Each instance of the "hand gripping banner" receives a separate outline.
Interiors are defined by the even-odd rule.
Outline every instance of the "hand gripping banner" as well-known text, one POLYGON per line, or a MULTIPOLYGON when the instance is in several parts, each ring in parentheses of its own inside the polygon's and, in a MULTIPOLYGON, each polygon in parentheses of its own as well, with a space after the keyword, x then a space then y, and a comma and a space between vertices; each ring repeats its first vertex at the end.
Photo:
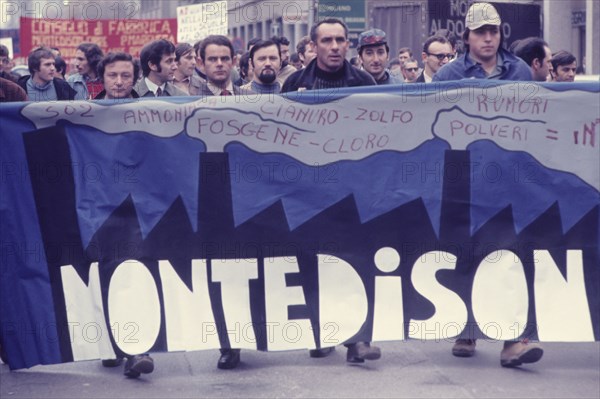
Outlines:
POLYGON ((1 346, 13 368, 158 351, 190 351, 227 347, 272 351, 327 347, 349 342, 468 337, 507 340, 529 338, 544 341, 582 342, 600 340, 600 199, 600 84, 542 84, 472 80, 455 82, 294 93, 288 96, 266 96, 154 99, 124 101, 23 103, 1 105, 1 346))

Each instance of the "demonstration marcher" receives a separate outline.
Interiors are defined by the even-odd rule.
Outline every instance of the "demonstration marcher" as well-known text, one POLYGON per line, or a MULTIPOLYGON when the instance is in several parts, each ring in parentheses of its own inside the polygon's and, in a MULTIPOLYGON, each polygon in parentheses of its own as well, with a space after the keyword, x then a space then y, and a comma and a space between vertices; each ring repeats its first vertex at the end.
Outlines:
POLYGON ((543 82, 549 79, 552 54, 548 44, 543 39, 536 37, 531 37, 520 40, 514 50, 514 54, 526 62, 530 66, 534 82, 535 81, 543 82))
POLYGON ((279 45, 280 51, 281 65, 278 74, 277 79, 282 86, 287 78, 292 74, 298 70, 295 67, 289 64, 290 53, 289 49, 290 41, 284 36, 279 37, 275 36, 270 39, 279 45))
POLYGON ((201 97, 206 96, 219 96, 240 95, 249 92, 239 87, 232 84, 231 70, 233 66, 234 49, 232 43, 226 36, 218 35, 212 35, 205 38, 199 48, 200 61, 205 71, 207 81, 200 86, 199 94, 201 97))
POLYGON ((138 79, 140 69, 139 64, 135 62, 130 54, 119 52, 111 53, 104 57, 98 65, 98 71, 104 90, 98 94, 95 99, 109 99, 113 100, 131 98, 139 98, 139 95, 133 88, 138 79))
POLYGON ((55 56, 49 48, 42 47, 33 50, 28 57, 28 68, 31 75, 27 75, 20 78, 18 84, 26 91, 30 101, 84 100, 83 94, 78 92, 74 89, 65 81, 55 77, 55 56))
POLYGON ((311 41, 310 36, 303 36, 300 40, 296 45, 296 50, 299 57, 304 68, 308 65, 316 56, 313 43, 311 41))
POLYGON ((315 47, 316 57, 307 67, 294 73, 287 79, 282 88, 282 93, 303 90, 310 90, 377 85, 372 75, 351 66, 345 58, 349 46, 348 39, 348 29, 342 21, 333 18, 324 20, 315 25, 311 29, 311 40, 315 47))
POLYGON ((0 77, 0 102, 11 102, 28 101, 27 92, 17 84, 10 80, 6 79, 0 77))
POLYGON ((372 29, 361 33, 359 36, 358 53, 364 70, 372 75, 378 85, 399 84, 403 82, 390 74, 386 67, 389 60, 389 47, 387 43, 386 33, 382 30, 378 29, 372 29))
POLYGON ((451 44, 445 37, 439 36, 430 36, 425 42, 423 46, 423 51, 421 56, 424 67, 422 72, 416 80, 416 83, 430 83, 433 77, 437 72, 441 68, 454 58, 454 53, 451 44))
POLYGON ((181 96, 187 96, 188 94, 175 86, 172 82, 177 65, 175 58, 175 46, 169 41, 165 39, 162 39, 151 42, 143 47, 140 54, 140 61, 142 72, 144 77, 138 81, 134 87, 135 91, 142 97, 181 96))
POLYGON ((568 52, 563 50, 558 52, 552 56, 551 62, 553 69, 552 75, 553 81, 558 82, 574 82, 577 66, 576 57, 572 54, 568 52))
POLYGON ((193 46, 188 43, 181 43, 176 46, 175 54, 175 58, 178 68, 175 70, 174 75, 173 84, 178 88, 190 95, 198 95, 200 86, 203 81, 194 73, 196 68, 196 57, 193 46))
MULTIPOLYGON (((282 92, 364 86, 376 85, 375 81, 371 75, 352 66, 346 61, 345 57, 349 46, 347 26, 339 19, 324 19, 312 27, 310 34, 312 42, 315 46, 316 57, 307 67, 292 74, 284 84, 282 92)), ((369 342, 357 342, 347 344, 347 363, 361 363, 367 360, 375 360, 381 358, 381 351, 379 347, 371 346, 369 342)), ((334 348, 328 348, 314 349, 309 352, 311 357, 324 357, 330 354, 334 348)))
MULTIPOLYGON (((466 53, 457 60, 442 67, 433 78, 433 81, 454 80, 465 78, 479 78, 528 81, 532 80, 531 70, 525 62, 502 48, 501 19, 495 8, 490 3, 475 3, 468 10, 465 23, 464 41, 466 46, 466 53)), ((531 343, 527 339, 520 341, 505 341, 500 358, 502 367, 514 367, 526 363, 533 363, 539 361, 543 354, 543 350, 539 344, 531 343)), ((453 356, 470 357, 475 355, 476 339, 457 339, 452 349, 453 356)))
POLYGON ((253 80, 245 85, 241 86, 241 88, 257 93, 264 94, 278 94, 281 89, 281 84, 278 78, 278 73, 282 64, 279 44, 271 40, 261 40, 254 45, 250 51, 250 56, 249 61, 252 65, 253 69, 253 80))
POLYGON ((76 49, 74 65, 78 72, 70 76, 67 80, 70 85, 85 99, 92 99, 96 97, 99 92, 103 90, 103 86, 99 78, 97 71, 97 66, 104 55, 100 47, 93 43, 82 43, 76 49))
POLYGON ((401 71, 404 79, 404 83, 416 83, 420 75, 418 73, 419 69, 418 62, 413 58, 409 58, 411 59, 406 60, 404 64, 401 65, 401 71))
POLYGON ((443 66, 433 77, 433 81, 441 81, 456 80, 468 78, 532 81, 531 71, 528 65, 522 60, 501 47, 503 40, 500 15, 491 3, 475 3, 469 8, 466 18, 463 38, 466 48, 466 53, 456 60, 443 66))

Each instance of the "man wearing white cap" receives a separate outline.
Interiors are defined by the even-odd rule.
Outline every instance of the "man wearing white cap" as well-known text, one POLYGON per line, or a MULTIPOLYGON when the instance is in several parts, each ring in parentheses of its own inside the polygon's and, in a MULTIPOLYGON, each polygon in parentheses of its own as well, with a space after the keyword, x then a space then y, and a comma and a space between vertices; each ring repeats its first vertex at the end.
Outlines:
MULTIPOLYGON (((524 81, 532 81, 532 74, 529 65, 501 47, 502 38, 500 17, 496 9, 490 3, 474 3, 468 11, 465 23, 466 28, 463 37, 467 51, 464 55, 454 62, 445 65, 433 76, 433 81, 459 80, 465 78, 492 79, 524 81)), ((539 344, 531 343, 525 340, 505 341, 500 360, 503 367, 515 367, 525 363, 534 363, 541 359, 544 351, 539 344)), ((453 355, 460 357, 472 357, 475 353, 476 339, 457 339, 452 349, 453 355)))
POLYGON ((446 64, 435 75, 432 81, 439 81, 458 80, 468 78, 527 81, 532 81, 532 75, 529 67, 524 61, 502 48, 503 35, 501 28, 501 19, 495 7, 489 3, 474 3, 467 12, 465 23, 465 29, 463 38, 467 52, 454 62, 446 64))

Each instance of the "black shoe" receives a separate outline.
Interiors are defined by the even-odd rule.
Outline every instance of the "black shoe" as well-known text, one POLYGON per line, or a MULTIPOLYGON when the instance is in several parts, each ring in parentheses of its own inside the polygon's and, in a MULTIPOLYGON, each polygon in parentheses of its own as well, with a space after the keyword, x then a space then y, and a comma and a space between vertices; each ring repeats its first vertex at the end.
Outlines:
POLYGON ((123 358, 121 357, 119 357, 115 359, 103 359, 102 362, 102 366, 105 367, 109 368, 116 367, 122 364, 123 360, 123 358))
POLYGON ((240 361, 240 349, 221 349, 221 355, 216 366, 220 369, 233 369, 237 367, 240 361))
POLYGON ((309 350, 309 354, 311 358, 321 358, 329 356, 335 349, 335 347, 329 347, 325 348, 315 349, 309 350))
POLYGON ((152 372, 154 368, 154 363, 152 358, 146 354, 141 355, 137 355, 130 357, 128 357, 124 367, 124 375, 130 378, 138 378, 142 374, 148 374, 152 372))
POLYGON ((370 346, 369 342, 359 342, 347 345, 347 363, 362 363, 366 360, 378 360, 381 356, 381 352, 380 348, 375 346, 370 346))

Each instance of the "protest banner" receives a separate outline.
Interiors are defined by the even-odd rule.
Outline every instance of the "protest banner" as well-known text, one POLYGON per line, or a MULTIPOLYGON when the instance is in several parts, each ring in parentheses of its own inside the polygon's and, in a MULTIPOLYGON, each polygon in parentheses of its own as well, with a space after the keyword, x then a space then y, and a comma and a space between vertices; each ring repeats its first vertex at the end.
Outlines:
POLYGON ((228 10, 226 1, 221 0, 177 7, 177 40, 180 44, 184 42, 194 44, 198 41, 210 35, 227 35, 228 21, 228 10))
POLYGON ((177 32, 177 19, 132 19, 128 20, 120 19, 77 20, 73 19, 49 19, 20 17, 21 55, 27 55, 35 48, 43 45, 49 47, 56 47, 60 49, 63 58, 69 59, 74 57, 77 47, 83 42, 92 42, 100 46, 105 53, 109 51, 130 53, 133 57, 138 57, 143 46, 152 41, 164 38, 175 43, 177 32))
POLYGON ((189 351, 228 347, 272 351, 334 346, 346 342, 469 337, 505 340, 528 338, 544 341, 580 342, 600 340, 600 169, 600 84, 547 84, 469 80, 458 82, 388 86, 294 93, 287 96, 248 96, 2 104, 2 169, 0 211, 2 215, 1 341, 12 368, 158 351, 189 351))

